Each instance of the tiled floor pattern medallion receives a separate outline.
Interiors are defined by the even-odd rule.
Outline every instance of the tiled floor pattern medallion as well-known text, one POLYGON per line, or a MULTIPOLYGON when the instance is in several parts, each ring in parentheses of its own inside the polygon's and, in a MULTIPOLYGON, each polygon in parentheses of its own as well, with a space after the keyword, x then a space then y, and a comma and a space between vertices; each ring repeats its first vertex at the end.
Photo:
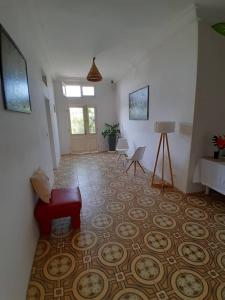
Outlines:
POLYGON ((52 234, 50 238, 42 237, 38 243, 27 294, 27 300, 102 300, 165 300, 169 299, 198 300, 225 300, 225 197, 216 195, 206 196, 188 196, 176 191, 162 193, 159 189, 149 188, 149 175, 138 174, 134 177, 132 173, 128 174, 124 173, 124 167, 122 162, 117 164, 115 155, 107 154, 94 154, 96 155, 68 156, 63 158, 56 173, 55 187, 72 187, 79 183, 83 200, 81 231, 70 230, 69 219, 54 221, 52 234))

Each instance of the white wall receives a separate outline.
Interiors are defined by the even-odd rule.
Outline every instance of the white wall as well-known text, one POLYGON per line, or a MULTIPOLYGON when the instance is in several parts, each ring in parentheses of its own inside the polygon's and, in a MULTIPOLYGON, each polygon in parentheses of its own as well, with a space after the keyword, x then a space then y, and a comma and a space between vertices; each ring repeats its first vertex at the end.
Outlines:
POLYGON ((51 155, 52 153, 53 166, 55 170, 58 167, 61 155, 60 151, 59 136, 58 129, 58 125, 56 111, 55 101, 54 96, 53 83, 51 78, 50 77, 47 84, 47 88, 43 83, 44 96, 49 100, 50 112, 50 117, 49 124, 50 130, 49 135, 51 135, 52 139, 50 137, 51 155))
POLYGON ((190 165, 188 183, 188 191, 197 191, 202 188, 201 186, 192 184, 193 173, 198 160, 203 156, 212 156, 215 149, 212 144, 211 141, 212 136, 225 134, 225 37, 217 33, 209 26, 203 23, 199 23, 199 39, 198 62, 198 71, 196 91, 196 102, 194 118, 193 137, 191 150, 190 165))
MULTIPOLYGON (((177 126, 176 133, 169 136, 169 140, 171 152, 175 183, 176 187, 185 192, 187 187, 187 181, 189 162, 194 109, 197 63, 197 57, 198 37, 197 22, 195 16, 195 11, 193 11, 193 15, 186 24, 177 24, 178 30, 159 46, 155 49, 138 65, 117 84, 117 104, 118 116, 123 136, 128 138, 131 154, 134 150, 135 146, 147 146, 143 161, 144 166, 148 169, 153 170, 159 138, 159 135, 154 133, 154 121, 161 120, 176 121, 177 126), (133 121, 129 120, 128 94, 133 91, 147 85, 150 85, 149 112, 149 121, 133 121)), ((161 169, 157 169, 158 174, 161 169)))
MULTIPOLYGON (((35 198, 29 182, 30 177, 36 168, 41 167, 45 170, 52 182, 53 178, 52 163, 49 140, 47 133, 47 124, 44 101, 45 92, 41 80, 41 67, 46 67, 41 65, 35 54, 39 50, 34 47, 35 38, 31 31, 31 23, 29 23, 28 13, 24 1, 9 1, 1 1, 0 8, 0 19, 2 24, 14 40, 26 58, 28 66, 29 85, 32 108, 32 114, 17 113, 4 110, 1 92, 0 93, 0 238, 1 242, 0 253, 0 299, 8 300, 17 299, 25 299, 26 291, 30 274, 34 253, 37 241, 39 235, 33 215, 35 198)), ((48 95, 51 101, 53 101, 52 96, 48 95)))
POLYGON ((97 134, 98 150, 101 151, 107 150, 107 144, 106 140, 102 137, 101 132, 105 122, 110 123, 114 123, 117 121, 116 114, 115 87, 111 82, 106 80, 95 84, 95 96, 93 97, 71 98, 67 98, 63 95, 62 90, 62 82, 75 82, 81 84, 85 82, 83 79, 70 79, 62 78, 54 80, 54 86, 56 106, 57 115, 59 132, 60 145, 62 154, 70 154, 70 134, 69 119, 68 110, 70 106, 76 105, 87 104, 96 106, 97 128, 98 129, 97 134))

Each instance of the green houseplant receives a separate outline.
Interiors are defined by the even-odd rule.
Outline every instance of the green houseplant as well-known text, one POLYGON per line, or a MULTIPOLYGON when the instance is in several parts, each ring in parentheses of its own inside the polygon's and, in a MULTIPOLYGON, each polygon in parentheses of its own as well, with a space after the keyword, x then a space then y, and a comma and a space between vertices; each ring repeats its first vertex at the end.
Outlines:
POLYGON ((115 151, 116 146, 117 138, 119 135, 120 134, 119 123, 111 125, 107 123, 105 123, 105 126, 102 132, 102 134, 104 138, 108 137, 109 152, 110 151, 115 151))

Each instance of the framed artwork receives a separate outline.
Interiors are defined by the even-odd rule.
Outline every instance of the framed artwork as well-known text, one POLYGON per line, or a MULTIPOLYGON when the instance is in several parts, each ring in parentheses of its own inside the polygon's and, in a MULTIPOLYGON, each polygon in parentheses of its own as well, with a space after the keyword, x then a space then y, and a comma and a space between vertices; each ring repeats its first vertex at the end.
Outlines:
POLYGON ((132 120, 148 120, 149 118, 149 86, 146 86, 146 87, 139 89, 129 94, 129 119, 132 120))
POLYGON ((18 48, 12 39, 3 27, 4 26, 0 25, 0 68, 1 78, 2 92, 5 109, 12 111, 27 113, 31 113, 31 106, 29 92, 27 70, 27 66, 26 61, 23 55, 18 48))

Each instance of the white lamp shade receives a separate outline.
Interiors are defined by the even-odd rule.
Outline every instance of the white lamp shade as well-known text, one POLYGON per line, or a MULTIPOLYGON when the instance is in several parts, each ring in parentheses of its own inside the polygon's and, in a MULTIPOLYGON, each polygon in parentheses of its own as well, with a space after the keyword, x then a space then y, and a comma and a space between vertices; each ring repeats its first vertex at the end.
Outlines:
POLYGON ((155 132, 160 133, 171 133, 175 131, 175 122, 173 121, 159 121, 155 122, 155 132))

